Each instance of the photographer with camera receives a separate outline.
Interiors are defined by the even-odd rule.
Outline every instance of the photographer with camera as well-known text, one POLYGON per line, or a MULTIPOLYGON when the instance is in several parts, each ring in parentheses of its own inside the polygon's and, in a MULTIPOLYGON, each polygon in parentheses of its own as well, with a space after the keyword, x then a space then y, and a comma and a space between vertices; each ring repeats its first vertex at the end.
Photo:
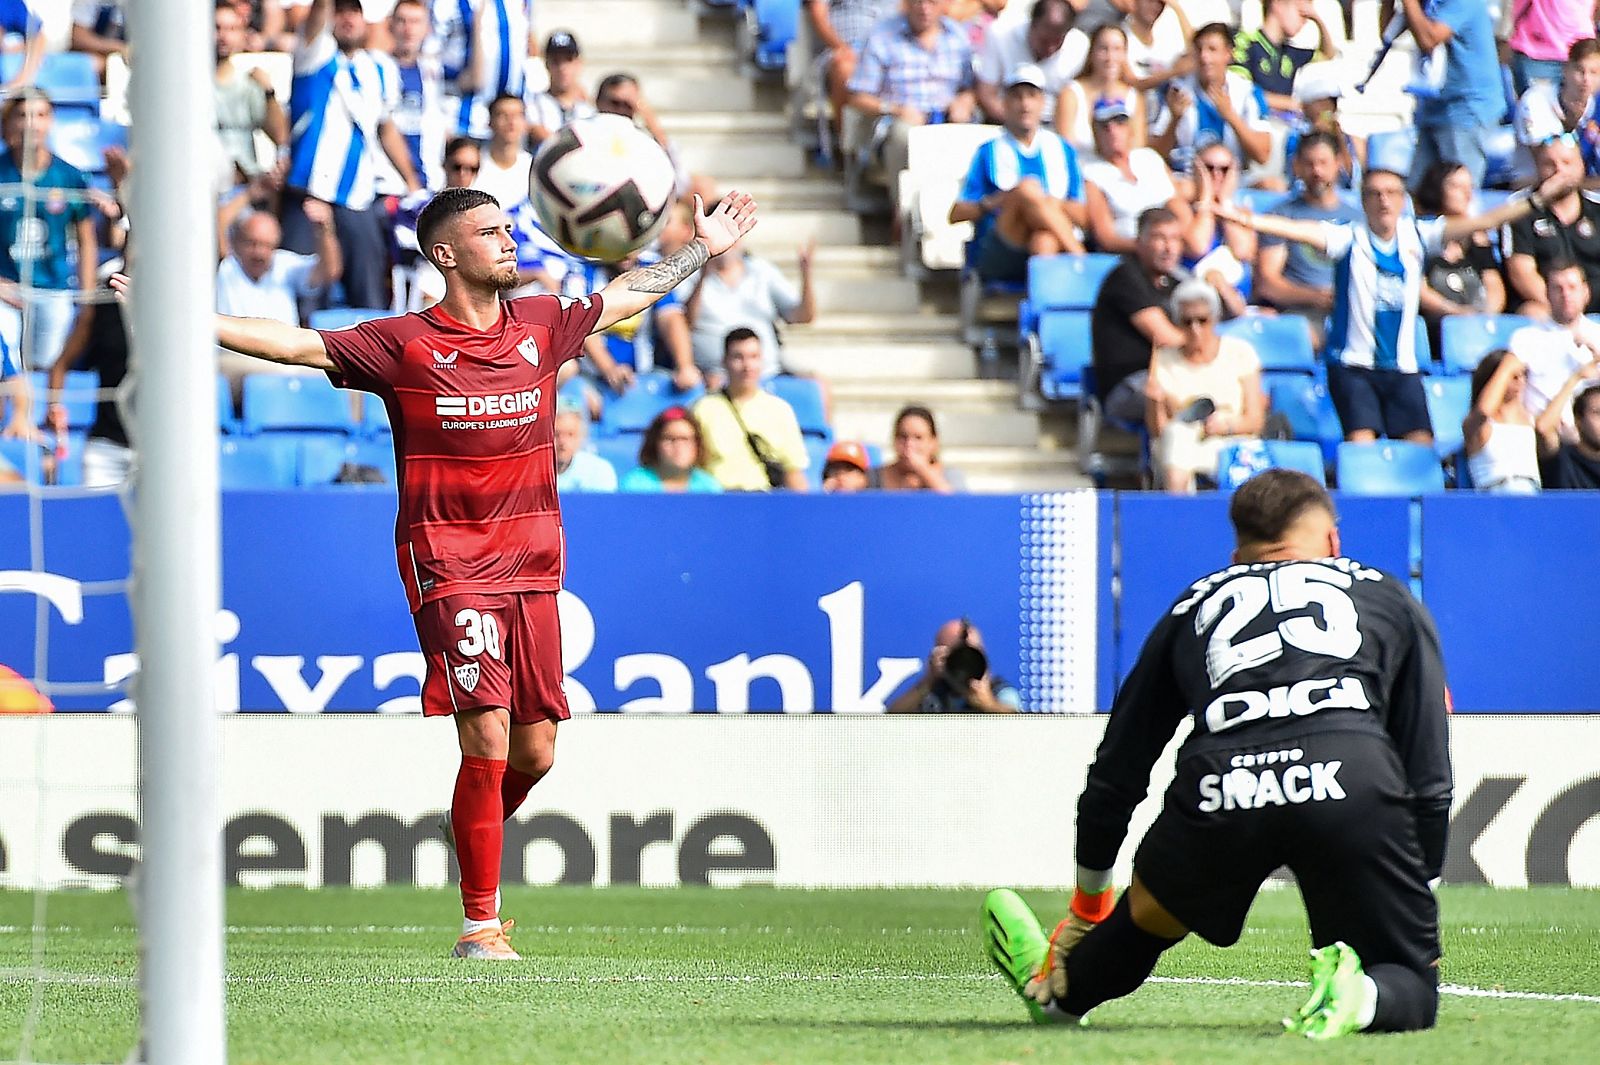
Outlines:
POLYGON ((1011 714, 1020 712, 1020 695, 1015 686, 991 672, 980 631, 965 618, 946 621, 937 632, 926 670, 912 685, 889 703, 886 709, 888 713, 982 713, 1011 714))

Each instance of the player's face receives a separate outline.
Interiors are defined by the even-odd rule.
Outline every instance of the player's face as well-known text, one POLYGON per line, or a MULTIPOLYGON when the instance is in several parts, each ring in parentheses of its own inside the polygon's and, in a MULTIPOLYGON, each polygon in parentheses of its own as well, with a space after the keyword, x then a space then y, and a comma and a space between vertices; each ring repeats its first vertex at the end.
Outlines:
POLYGON ((236 11, 224 8, 216 11, 214 20, 215 30, 215 55, 219 63, 242 51, 246 41, 245 24, 236 11))
POLYGON ((519 287, 516 257, 516 243, 512 236, 510 222, 503 211, 491 205, 484 205, 458 216, 448 231, 448 240, 434 243, 434 252, 441 267, 447 268, 447 282, 452 275, 472 286, 507 291, 519 287))
POLYGON ((1586 278, 1581 268, 1573 267, 1554 272, 1547 280, 1547 286, 1552 318, 1560 324, 1569 324, 1577 320, 1587 308, 1590 294, 1586 278))

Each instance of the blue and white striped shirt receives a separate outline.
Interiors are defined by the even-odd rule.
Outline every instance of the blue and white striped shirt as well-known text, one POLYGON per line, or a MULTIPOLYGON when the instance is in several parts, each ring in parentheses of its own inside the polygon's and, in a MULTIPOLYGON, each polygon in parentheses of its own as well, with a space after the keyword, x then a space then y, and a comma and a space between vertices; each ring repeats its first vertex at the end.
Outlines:
POLYGON ((501 93, 523 96, 530 30, 532 23, 532 0, 433 0, 433 21, 447 92, 447 118, 454 133, 487 138, 488 105, 501 93), (458 84, 463 72, 477 71, 476 89, 464 98, 458 84), (480 21, 477 14, 480 5, 484 8, 480 21))
POLYGON ((329 28, 296 51, 291 96, 291 163, 287 185, 330 203, 362 211, 375 199, 377 176, 387 165, 379 137, 379 126, 390 120, 399 101, 400 85, 391 58, 366 49, 347 55, 338 48, 329 28))
POLYGON ((1327 340, 1327 357, 1348 367, 1395 370, 1415 374, 1430 357, 1424 322, 1418 311, 1426 258, 1440 253, 1447 219, 1403 219, 1398 224, 1394 238, 1387 242, 1378 241, 1365 224, 1322 223, 1329 257, 1335 261, 1333 310, 1327 340))
MULTIPOLYGON (((1052 130, 1042 129, 1035 132, 1032 145, 1025 149, 1008 131, 979 146, 968 169, 959 200, 975 204, 994 192, 1013 190, 1024 178, 1033 177, 1054 199, 1082 201, 1084 197, 1083 182, 1076 151, 1052 130)), ((977 220, 974 239, 981 240, 995 222, 996 212, 990 210, 977 220)))

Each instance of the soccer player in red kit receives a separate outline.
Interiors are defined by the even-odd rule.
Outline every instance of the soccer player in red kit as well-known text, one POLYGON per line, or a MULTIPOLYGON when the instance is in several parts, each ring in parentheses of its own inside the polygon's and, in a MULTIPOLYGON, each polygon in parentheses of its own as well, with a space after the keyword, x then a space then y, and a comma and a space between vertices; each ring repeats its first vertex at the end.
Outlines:
MULTIPOLYGON (((504 824, 553 763, 557 723, 571 716, 564 695, 556 596, 563 580, 564 546, 554 467, 553 421, 559 368, 580 355, 585 336, 640 313, 716 255, 731 249, 755 224, 755 204, 747 194, 730 193, 709 213, 697 204, 694 241, 654 265, 622 273, 597 293, 578 298, 543 295, 507 301, 501 294, 519 287, 515 243, 506 214, 492 197, 476 189, 443 189, 420 213, 417 229, 421 249, 446 278, 446 295, 435 308, 331 331, 307 330, 265 320, 217 316, 218 340, 224 347, 268 361, 323 369, 336 385, 377 394, 388 408, 399 472, 396 536, 399 570, 427 665, 421 694, 425 715, 453 715, 462 756, 450 811, 466 920, 453 954, 461 957, 517 961, 497 909, 504 824)), ((128 279, 119 276, 113 286, 125 293, 128 279)))

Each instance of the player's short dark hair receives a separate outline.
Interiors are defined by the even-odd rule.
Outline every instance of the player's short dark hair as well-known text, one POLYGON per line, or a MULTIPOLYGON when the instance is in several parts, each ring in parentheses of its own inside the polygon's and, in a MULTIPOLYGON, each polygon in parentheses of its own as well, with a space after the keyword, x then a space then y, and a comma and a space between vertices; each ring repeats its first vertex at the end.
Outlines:
POLYGON ((488 114, 492 117, 497 107, 506 102, 514 102, 526 115, 526 104, 521 95, 508 92, 501 92, 492 99, 488 106, 488 114))
POLYGON ((1222 22, 1212 22, 1202 26, 1195 31, 1193 41, 1197 46, 1204 37, 1215 36, 1222 40, 1231 53, 1234 47, 1235 37, 1233 29, 1227 24, 1222 22))
POLYGON ((1249 479, 1235 492, 1230 504, 1229 515, 1239 544, 1280 542, 1287 530, 1305 513, 1312 508, 1324 509, 1331 517, 1338 513, 1325 487, 1309 475, 1295 470, 1275 468, 1264 471, 1249 479))
POLYGON ((447 188, 439 191, 420 212, 417 222, 417 238, 422 253, 437 266, 433 259, 432 246, 438 233, 449 222, 455 218, 479 207, 489 205, 499 207, 498 199, 483 191, 470 188, 447 188))
POLYGON ((1324 130, 1313 130, 1301 136, 1295 148, 1295 155, 1298 159, 1309 153, 1311 149, 1319 146, 1328 148, 1333 154, 1337 155, 1340 149, 1340 145, 1336 137, 1331 133, 1324 130))
POLYGON ((758 333, 747 327, 736 327, 725 335, 723 344, 724 358, 728 355, 735 345, 751 339, 759 339, 758 333))
POLYGON ((1178 218, 1172 210, 1164 206, 1155 206, 1147 209, 1139 216, 1137 230, 1137 234, 1141 237, 1156 225, 1178 222, 1178 218))

